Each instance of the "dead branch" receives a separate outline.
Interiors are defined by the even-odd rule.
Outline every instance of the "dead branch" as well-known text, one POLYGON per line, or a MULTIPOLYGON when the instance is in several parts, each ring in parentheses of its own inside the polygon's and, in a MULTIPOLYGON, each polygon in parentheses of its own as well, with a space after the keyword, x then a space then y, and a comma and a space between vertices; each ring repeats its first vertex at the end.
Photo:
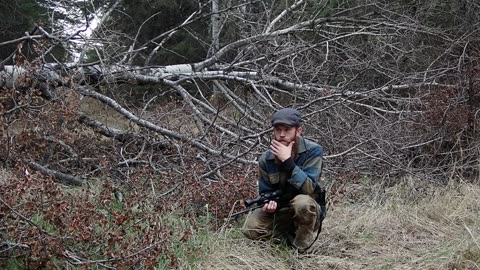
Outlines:
POLYGON ((249 153, 253 150, 254 146, 255 148, 259 142, 258 139, 255 145, 254 143, 247 151, 246 151, 238 155, 224 163, 219 165, 213 169, 199 177, 203 179, 209 177, 224 167, 229 165, 234 162, 239 158, 249 153))
MULTIPOLYGON (((170 130, 161 127, 148 121, 141 119, 129 111, 125 109, 115 101, 112 99, 92 90, 90 90, 82 86, 78 86, 77 89, 84 95, 89 96, 95 98, 111 107, 121 114, 135 123, 140 126, 148 129, 158 133, 164 136, 177 140, 190 144, 195 147, 210 154, 217 156, 228 157, 232 158, 235 156, 215 150, 196 140, 190 139, 186 136, 170 130)), ((251 164, 252 163, 256 164, 256 161, 243 159, 238 159, 239 162, 251 164)))
POLYGON ((75 176, 74 176, 49 169, 35 162, 31 161, 26 161, 26 163, 30 165, 31 168, 42 173, 46 175, 53 176, 63 184, 79 186, 83 185, 85 182, 84 180, 75 176))

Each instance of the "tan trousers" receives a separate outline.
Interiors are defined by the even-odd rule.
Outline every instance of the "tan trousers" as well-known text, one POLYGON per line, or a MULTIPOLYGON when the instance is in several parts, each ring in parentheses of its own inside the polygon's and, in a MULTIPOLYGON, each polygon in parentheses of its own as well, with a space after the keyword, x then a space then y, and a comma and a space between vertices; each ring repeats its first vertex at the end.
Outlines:
POLYGON ((320 207, 314 199, 307 195, 298 195, 290 201, 290 206, 278 210, 272 214, 266 213, 261 208, 253 210, 246 218, 243 228, 243 232, 245 236, 251 239, 265 239, 282 237, 286 237, 294 247, 301 249, 306 249, 315 241, 316 235, 319 228, 319 216, 321 212, 320 207))

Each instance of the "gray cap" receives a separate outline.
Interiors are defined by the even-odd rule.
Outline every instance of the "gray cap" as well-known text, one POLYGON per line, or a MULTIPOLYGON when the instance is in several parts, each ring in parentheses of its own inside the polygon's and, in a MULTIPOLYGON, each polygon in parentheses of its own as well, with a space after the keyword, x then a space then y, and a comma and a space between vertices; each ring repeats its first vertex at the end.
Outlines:
POLYGON ((283 124, 289 126, 300 126, 300 125, 302 121, 301 117, 301 113, 297 110, 292 108, 285 108, 278 111, 273 114, 271 122, 272 126, 274 126, 278 124, 283 124))

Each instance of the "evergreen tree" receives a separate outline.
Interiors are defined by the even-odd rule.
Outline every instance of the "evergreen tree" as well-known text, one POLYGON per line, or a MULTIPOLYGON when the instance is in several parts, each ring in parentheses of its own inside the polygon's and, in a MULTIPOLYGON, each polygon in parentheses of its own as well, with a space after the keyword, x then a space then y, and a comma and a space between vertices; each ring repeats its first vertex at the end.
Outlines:
MULTIPOLYGON (((110 22, 115 33, 122 33, 122 37, 119 41, 125 46, 129 46, 134 42, 136 45, 134 49, 143 46, 147 48, 139 53, 132 63, 137 64, 144 64, 149 52, 159 44, 164 38, 154 39, 161 34, 181 24, 188 17, 202 6, 202 1, 184 0, 143 0, 139 1, 125 0, 120 7, 121 12, 113 12, 110 22)), ((158 64, 163 65, 198 61, 203 58, 210 44, 209 35, 209 17, 203 17, 190 24, 177 32, 169 39, 152 59, 149 64, 158 64)), ((207 13, 209 9, 205 9, 201 11, 207 13)))
MULTIPOLYGON (((45 24, 46 20, 46 9, 39 4, 37 0, 21 0, 23 1, 0 0, 0 17, 2 18, 2 22, 0 25, 0 43, 3 42, 16 39, 24 35, 25 32, 30 32, 33 30, 35 23, 45 24)), ((17 44, 12 43, 4 46, 0 46, 0 62, 9 57, 14 51, 17 44)), ((5 64, 11 64, 11 60, 4 63, 5 64)))

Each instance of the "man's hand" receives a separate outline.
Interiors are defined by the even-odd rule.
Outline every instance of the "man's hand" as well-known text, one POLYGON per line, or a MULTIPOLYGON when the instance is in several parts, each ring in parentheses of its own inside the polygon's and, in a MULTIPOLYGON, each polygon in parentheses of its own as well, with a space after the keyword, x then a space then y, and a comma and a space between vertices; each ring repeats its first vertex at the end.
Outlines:
POLYGON ((273 201, 267 201, 269 202, 265 203, 262 209, 264 212, 269 213, 274 213, 276 211, 277 207, 277 202, 273 201))
POLYGON ((293 141, 291 141, 288 145, 288 146, 283 145, 283 144, 276 140, 272 140, 271 149, 273 154, 282 162, 283 162, 292 156, 292 149, 295 142, 293 141))

